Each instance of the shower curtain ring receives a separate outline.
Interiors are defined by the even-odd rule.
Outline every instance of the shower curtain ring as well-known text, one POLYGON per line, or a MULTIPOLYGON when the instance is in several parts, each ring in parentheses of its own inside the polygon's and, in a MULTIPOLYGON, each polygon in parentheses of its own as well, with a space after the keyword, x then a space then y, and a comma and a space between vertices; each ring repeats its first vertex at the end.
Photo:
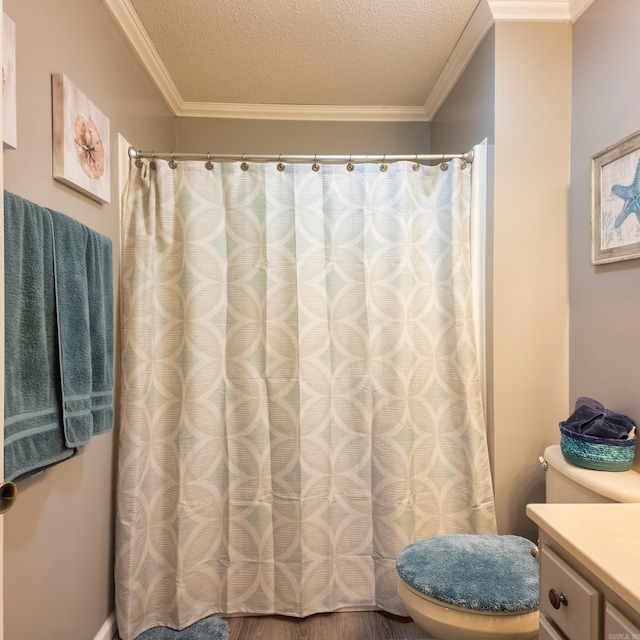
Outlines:
POLYGON ((151 170, 155 170, 156 169, 155 154, 153 150, 151 153, 151 159, 149 165, 149 166, 151 170))
POLYGON ((171 169, 175 169, 177 166, 177 164, 173 157, 173 152, 170 152, 170 157, 169 166, 171 169))
POLYGON ((279 154, 279 161, 277 166, 277 170, 281 172, 285 170, 285 166, 281 161, 281 154, 279 154))
POLYGON ((414 159, 414 163, 412 167, 413 171, 415 172, 419 171, 420 167, 420 165, 418 161, 418 155, 416 152, 414 159))
POLYGON ((314 172, 318 172, 320 169, 320 167, 316 160, 317 158, 317 154, 314 154, 314 161, 312 165, 312 169, 314 172))
POLYGON ((448 168, 448 164, 445 160, 445 154, 443 154, 442 157, 442 161, 440 165, 440 167, 442 171, 446 171, 448 168))
POLYGON ((143 164, 141 157, 140 159, 140 154, 142 153, 139 149, 136 153, 137 157, 135 161, 135 164, 137 168, 142 168, 143 164))
POLYGON ((380 166, 380 171, 382 172, 386 172, 388 168, 388 166, 385 162, 386 158, 386 154, 384 154, 383 157, 382 162, 380 166))
POLYGON ((346 167, 349 172, 352 172, 354 169, 354 165, 351 160, 352 159, 352 155, 350 153, 349 160, 349 161, 346 167))
POLYGON ((244 171, 248 171, 249 167, 249 166, 245 160, 247 154, 243 153, 242 158, 243 161, 241 165, 241 170, 244 171))
POLYGON ((207 156, 207 161, 205 164, 205 168, 208 170, 212 170, 213 168, 213 164, 210 159, 210 154, 208 151, 207 156))

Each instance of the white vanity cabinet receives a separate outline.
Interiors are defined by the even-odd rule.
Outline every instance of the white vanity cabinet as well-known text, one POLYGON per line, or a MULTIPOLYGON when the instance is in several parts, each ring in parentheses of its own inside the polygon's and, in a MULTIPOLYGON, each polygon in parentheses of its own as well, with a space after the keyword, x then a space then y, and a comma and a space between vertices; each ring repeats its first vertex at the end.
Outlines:
POLYGON ((640 504, 541 504, 527 506, 527 515, 539 526, 540 596, 540 640, 640 640, 640 504))
POLYGON ((604 638, 611 640, 640 640, 640 627, 635 625, 625 616, 621 613, 610 603, 606 603, 605 609, 604 630, 604 638))
POLYGON ((598 640, 601 614, 600 603, 600 593, 571 566, 551 550, 551 545, 545 543, 539 552, 540 568, 540 615, 557 628, 570 640, 598 640))

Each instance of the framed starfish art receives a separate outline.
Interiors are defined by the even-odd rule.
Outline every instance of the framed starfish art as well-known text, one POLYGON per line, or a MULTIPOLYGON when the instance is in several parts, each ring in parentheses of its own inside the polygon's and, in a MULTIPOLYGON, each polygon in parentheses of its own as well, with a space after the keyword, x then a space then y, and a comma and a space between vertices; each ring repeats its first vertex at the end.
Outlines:
POLYGON ((592 265, 640 258, 640 131, 639 131, 592 157, 592 265))
POLYGON ((53 157, 53 177, 95 200, 106 203, 110 202, 109 120, 64 74, 52 74, 53 157))

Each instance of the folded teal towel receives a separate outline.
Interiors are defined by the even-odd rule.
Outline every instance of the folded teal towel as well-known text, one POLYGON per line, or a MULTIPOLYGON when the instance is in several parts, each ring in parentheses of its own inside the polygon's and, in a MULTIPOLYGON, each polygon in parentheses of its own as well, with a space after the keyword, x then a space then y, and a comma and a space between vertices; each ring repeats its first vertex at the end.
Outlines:
POLYGON ((113 364, 114 360, 113 295, 112 245, 110 239, 89 229, 88 234, 86 260, 91 346, 91 409, 93 420, 93 435, 98 435, 112 430, 114 425, 113 390, 114 385, 113 364))
POLYGON ((60 364, 65 441, 68 447, 77 447, 86 444, 92 435, 106 432, 113 427, 113 308, 111 240, 93 231, 75 220, 55 211, 50 211, 54 235, 54 267, 57 319, 60 349, 60 364))
POLYGON ((60 426, 61 410, 61 399, 53 269, 53 241, 50 215, 46 210, 5 191, 4 198, 5 289, 5 363, 4 458, 5 480, 17 480, 73 456, 77 451, 66 446, 60 426))
POLYGON ((72 456, 93 436, 113 429, 113 301, 111 240, 63 214, 38 206, 5 191, 5 480, 20 479, 72 456))

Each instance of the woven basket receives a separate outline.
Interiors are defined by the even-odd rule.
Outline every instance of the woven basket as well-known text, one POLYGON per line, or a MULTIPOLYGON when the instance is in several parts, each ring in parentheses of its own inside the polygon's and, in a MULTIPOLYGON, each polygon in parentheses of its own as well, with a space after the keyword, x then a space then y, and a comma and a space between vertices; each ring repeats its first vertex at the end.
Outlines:
POLYGON ((570 463, 585 468, 606 471, 626 471, 631 467, 634 457, 636 440, 605 439, 576 433, 560 425, 561 438, 560 442, 562 454, 570 463))

